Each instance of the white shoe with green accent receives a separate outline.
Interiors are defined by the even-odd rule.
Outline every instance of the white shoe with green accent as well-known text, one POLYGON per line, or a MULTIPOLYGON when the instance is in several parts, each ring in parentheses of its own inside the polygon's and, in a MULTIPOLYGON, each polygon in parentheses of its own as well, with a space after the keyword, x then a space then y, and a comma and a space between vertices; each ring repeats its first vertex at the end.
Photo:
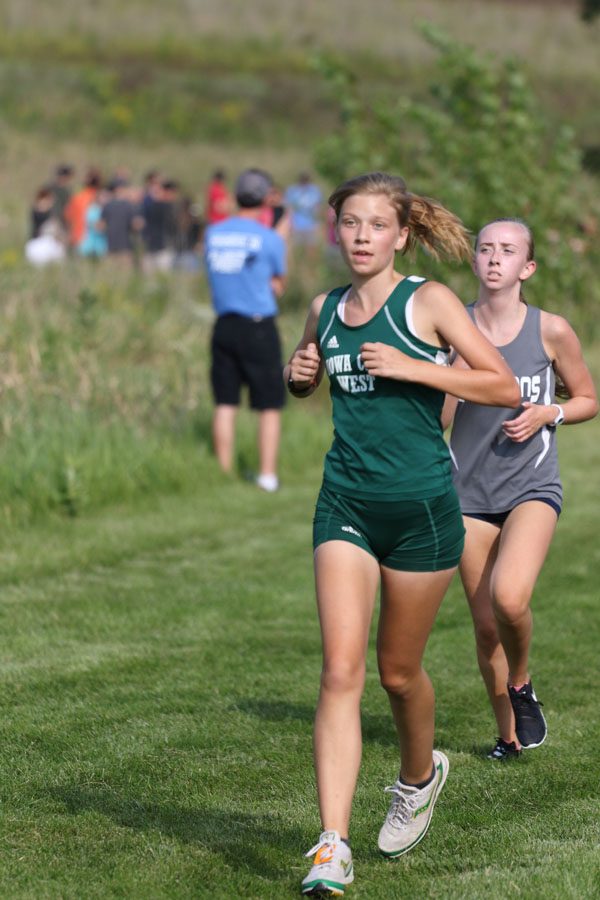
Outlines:
POLYGON ((429 826, 435 803, 447 778, 449 767, 449 761, 441 751, 433 750, 434 774, 432 781, 420 790, 404 784, 400 780, 384 790, 394 795, 388 814, 379 834, 378 845, 381 852, 388 858, 395 858, 412 849, 424 836, 429 826))
POLYGON ((302 895, 335 896, 343 896, 346 886, 352 883, 354 876, 351 850, 341 839, 339 833, 335 831, 325 831, 320 836, 318 843, 304 855, 310 857, 316 854, 313 866, 307 876, 302 882, 302 895))

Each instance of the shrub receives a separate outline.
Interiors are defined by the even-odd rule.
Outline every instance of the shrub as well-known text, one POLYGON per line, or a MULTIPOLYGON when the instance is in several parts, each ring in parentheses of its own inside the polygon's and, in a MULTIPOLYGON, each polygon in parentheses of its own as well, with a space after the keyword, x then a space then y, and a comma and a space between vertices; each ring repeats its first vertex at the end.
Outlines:
MULTIPOLYGON (((600 299, 599 279, 600 257, 591 237, 596 220, 586 195, 586 184, 573 132, 568 126, 555 124, 541 106, 520 65, 514 60, 496 61, 481 57, 476 51, 453 40, 429 24, 421 29, 438 54, 426 96, 418 101, 401 93, 395 103, 381 102, 362 95, 359 82, 349 68, 331 59, 320 60, 320 69, 338 103, 339 127, 317 145, 316 165, 320 173, 334 183, 363 171, 381 169, 403 174, 413 191, 435 197, 459 215, 475 233, 488 220, 501 216, 520 216, 530 224, 536 237, 540 269, 527 291, 546 306, 554 305, 591 334, 597 333, 595 310, 600 299)), ((420 268, 430 276, 448 280, 447 270, 430 259, 422 259, 420 268)), ((472 278, 457 274, 449 278, 460 288, 473 290, 472 278)))

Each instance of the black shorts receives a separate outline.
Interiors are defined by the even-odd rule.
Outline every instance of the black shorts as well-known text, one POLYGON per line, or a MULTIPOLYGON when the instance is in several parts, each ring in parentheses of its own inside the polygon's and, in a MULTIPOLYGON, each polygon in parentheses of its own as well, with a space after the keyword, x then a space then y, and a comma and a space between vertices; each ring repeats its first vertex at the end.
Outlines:
MULTIPOLYGON (((484 521, 497 526, 502 527, 510 514, 516 507, 500 513, 476 513, 470 512, 462 515, 484 521)), ((555 511, 558 519, 561 513, 561 506, 554 500, 548 497, 541 496, 534 498, 529 498, 529 500, 534 500, 547 504, 555 511)))
POLYGON ((241 385, 248 385, 251 408, 256 410, 279 409, 285 404, 285 392, 282 373, 281 345, 274 317, 253 319, 234 314, 218 317, 214 328, 211 344, 211 381, 214 400, 217 405, 239 405, 241 385))

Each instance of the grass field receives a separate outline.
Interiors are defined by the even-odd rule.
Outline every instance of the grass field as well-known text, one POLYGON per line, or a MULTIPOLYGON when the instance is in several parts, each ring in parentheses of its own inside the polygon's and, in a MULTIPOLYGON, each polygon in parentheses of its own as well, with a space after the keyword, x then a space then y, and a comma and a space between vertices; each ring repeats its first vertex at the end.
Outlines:
MULTIPOLYGON (((416 27, 423 18, 497 59, 512 54, 523 64, 552 120, 572 124, 580 148, 599 144, 597 40, 600 24, 582 25, 575 0, 379 0, 326 4, 310 0, 171 0, 107 0, 101 4, 4 0, 0 4, 0 154, 0 616, 3 635, 0 810, 0 897, 9 900, 172 900, 294 897, 309 863, 301 857, 319 835, 310 738, 321 661, 311 570, 310 523, 330 428, 325 391, 305 403, 289 403, 285 413, 280 493, 260 494, 245 477, 255 466, 254 421, 241 414, 236 476, 220 475, 209 450, 210 403, 206 352, 211 316, 204 276, 146 279, 75 264, 43 273, 28 271, 21 258, 31 197, 59 161, 75 163, 78 179, 89 164, 101 164, 106 174, 125 164, 136 182, 153 166, 178 179, 197 199, 217 162, 232 174, 249 165, 262 164, 284 185, 313 162, 314 140, 336 124, 312 63, 315 50, 337 51, 364 77, 363 87, 422 96, 433 54, 416 27)), ((585 900, 599 896, 600 875, 597 740, 600 526, 597 491, 600 451, 600 421, 559 431, 567 504, 536 594, 532 669, 551 733, 545 746, 504 768, 483 759, 496 734, 476 665, 469 618, 458 582, 449 591, 428 647, 427 664, 437 689, 437 744, 450 756, 451 772, 425 843, 395 865, 380 860, 374 843, 387 805, 382 789, 396 778, 398 759, 387 701, 378 683, 372 647, 363 708, 364 757, 351 828, 357 880, 347 895, 358 900, 505 900, 585 900)), ((295 274, 282 303, 281 327, 286 351, 295 343, 310 296, 332 280, 320 269, 295 274)), ((542 304, 563 313, 573 298, 555 290, 542 304)), ((587 172, 576 189, 590 199, 597 195, 595 176, 587 172)), ((591 343, 597 317, 590 302, 582 338, 591 343)), ((598 343, 586 352, 595 376, 600 376, 598 343)), ((464 276, 448 269, 449 284, 464 276)))
MULTIPOLYGON (((219 476, 213 461, 202 457, 204 487, 198 494, 158 499, 1 535, 0 568, 3 650, 0 896, 36 900, 48 898, 274 898, 295 896, 308 863, 301 857, 319 833, 311 755, 311 724, 321 663, 311 575, 310 518, 320 475, 320 446, 328 444, 328 423, 315 425, 305 405, 287 411, 283 490, 265 496, 241 479, 219 476), (304 464, 297 446, 306 424, 311 443, 304 464)), ((427 664, 438 691, 437 744, 450 755, 451 773, 426 841, 395 865, 380 860, 374 842, 387 805, 381 789, 396 778, 397 752, 385 695, 379 686, 371 649, 363 710, 365 752, 351 829, 357 878, 348 895, 358 898, 573 898, 596 898, 600 876, 597 753, 599 511, 594 485, 600 463, 600 424, 595 422, 559 433, 567 503, 535 599, 536 624, 532 668, 549 723, 548 743, 513 765, 499 766, 482 758, 495 733, 475 664, 471 631, 462 593, 454 583, 444 604, 428 647, 427 664)))

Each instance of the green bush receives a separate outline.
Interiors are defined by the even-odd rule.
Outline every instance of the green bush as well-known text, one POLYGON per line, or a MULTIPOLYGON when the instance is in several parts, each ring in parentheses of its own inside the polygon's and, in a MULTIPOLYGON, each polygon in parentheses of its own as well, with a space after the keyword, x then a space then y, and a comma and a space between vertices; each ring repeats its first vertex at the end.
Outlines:
MULTIPOLYGON (((566 315, 591 336, 598 334, 596 309, 600 300, 600 256, 595 242, 585 233, 596 221, 574 134, 566 124, 556 125, 542 108, 519 63, 511 59, 496 61, 481 57, 476 51, 456 42, 432 26, 422 26, 426 38, 438 53, 426 97, 418 101, 400 91, 396 103, 374 101, 362 92, 360 82, 349 68, 332 59, 319 60, 320 69, 338 103, 339 127, 318 144, 316 154, 318 171, 334 184, 366 170, 385 170, 404 175, 411 191, 435 197, 459 215, 474 233, 490 219, 505 216, 521 216, 532 226, 538 249, 539 271, 527 287, 533 300, 566 315)), ((419 267, 430 277, 448 280, 447 267, 423 257, 419 267)), ((462 292, 474 291, 472 276, 454 274, 450 279, 462 292)))

